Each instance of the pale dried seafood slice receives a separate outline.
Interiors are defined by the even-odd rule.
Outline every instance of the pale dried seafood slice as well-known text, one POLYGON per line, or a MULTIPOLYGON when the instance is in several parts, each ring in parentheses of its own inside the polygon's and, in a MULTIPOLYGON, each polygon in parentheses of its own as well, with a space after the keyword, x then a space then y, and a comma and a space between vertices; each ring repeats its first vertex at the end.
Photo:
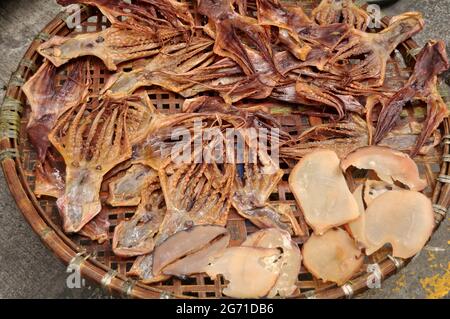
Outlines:
POLYGON ((363 255, 347 232, 339 228, 331 230, 320 236, 313 234, 303 246, 302 251, 304 266, 316 277, 326 281, 330 281, 342 285, 352 278, 355 273, 358 272, 363 264, 363 255))
POLYGON ((163 220, 166 210, 164 199, 158 182, 146 186, 142 193, 142 200, 132 218, 121 222, 115 227, 112 245, 112 248, 115 255, 123 257, 129 257, 147 254, 154 250, 155 244, 155 237, 163 220))
POLYGON ((267 297, 271 298, 276 296, 287 297, 291 296, 297 288, 297 281, 301 266, 301 262, 302 258, 300 250, 297 244, 292 240, 290 235, 288 232, 274 228, 261 230, 250 235, 242 244, 242 246, 249 246, 267 248, 282 248, 281 267, 280 274, 274 286, 267 295, 267 297))
POLYGON ((162 274, 154 275, 153 272, 153 253, 144 255, 137 257, 131 268, 127 273, 128 276, 138 277, 142 283, 147 284, 158 282, 166 280, 170 278, 170 276, 162 274))
POLYGON ((258 298, 266 296, 275 285, 280 274, 282 263, 281 251, 276 248, 271 248, 249 247, 242 246, 226 248, 224 252, 206 267, 206 272, 211 278, 216 279, 217 275, 221 275, 229 282, 222 292, 227 296, 237 298, 258 298))
POLYGON ((299 161, 292 171, 289 177, 289 186, 303 212, 306 222, 311 226, 315 233, 319 235, 324 233, 331 228, 345 224, 359 217, 359 212, 357 204, 348 187, 343 174, 339 166, 340 162, 335 152, 328 150, 317 150, 307 155, 299 161))
POLYGON ((368 207, 365 214, 364 232, 368 247, 366 247, 366 254, 370 255, 388 243, 392 245, 394 257, 409 258, 413 256, 419 252, 427 242, 431 235, 435 225, 433 208, 430 199, 418 192, 406 190, 394 190, 385 193, 376 198, 368 207))
POLYGON ((162 272, 167 275, 172 275, 182 277, 204 272, 207 266, 228 247, 230 239, 230 235, 227 233, 221 237, 214 240, 200 250, 188 255, 184 258, 180 259, 165 267, 162 272))
POLYGON ((392 184, 397 181, 407 186, 412 190, 421 191, 426 188, 427 182, 420 178, 418 167, 414 161, 406 154, 386 147, 374 146, 369 146, 367 147, 360 148, 350 154, 341 162, 341 166, 344 171, 348 169, 351 166, 361 169, 373 170, 381 180, 387 183, 392 184))
POLYGON ((228 234, 227 230, 224 227, 212 225, 199 225, 186 230, 178 232, 170 237, 159 245, 155 247, 153 261, 153 273, 155 276, 160 274, 165 267, 186 256, 197 252, 205 248, 212 242, 228 234))

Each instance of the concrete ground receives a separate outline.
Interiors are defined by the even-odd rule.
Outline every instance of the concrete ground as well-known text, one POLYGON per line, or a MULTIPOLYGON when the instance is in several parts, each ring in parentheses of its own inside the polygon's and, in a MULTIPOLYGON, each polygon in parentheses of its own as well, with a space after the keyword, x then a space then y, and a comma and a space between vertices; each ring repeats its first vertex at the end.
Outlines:
MULTIPOLYGON (((67 274, 64 266, 41 242, 22 216, 10 194, 0 169, 0 242, 0 298, 105 298, 109 296, 94 284, 87 283, 84 288, 69 289, 66 284, 67 274)), ((431 241, 419 256, 412 261, 408 267, 384 282, 381 289, 374 289, 357 297, 359 298, 449 298, 450 282, 450 264, 448 248, 450 243, 449 232, 449 219, 447 218, 434 235, 431 241)), ((34 37, 60 10, 53 0, 16 0, 12 1, 2 0, 0 4, 0 100, 2 100, 10 75, 15 69, 22 56, 34 37)), ((426 30, 415 38, 422 46, 429 38, 440 38, 445 40, 448 46, 450 39, 448 24, 450 20, 450 0, 423 0, 419 1, 401 0, 383 11, 390 15, 403 12, 416 10, 423 13, 427 23, 426 30)))

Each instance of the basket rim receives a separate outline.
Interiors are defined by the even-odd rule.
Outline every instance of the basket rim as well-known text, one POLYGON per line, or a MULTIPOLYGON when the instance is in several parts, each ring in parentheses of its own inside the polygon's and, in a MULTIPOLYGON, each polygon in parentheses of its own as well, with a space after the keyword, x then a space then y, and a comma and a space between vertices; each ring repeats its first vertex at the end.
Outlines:
MULTIPOLYGON (((18 145, 18 137, 10 137, 0 134, 0 160, 4 175, 10 192, 22 214, 43 243, 66 265, 79 266, 81 275, 87 277, 112 293, 117 293, 125 297, 146 298, 170 298, 197 299, 194 297, 181 295, 162 289, 141 283, 116 272, 86 253, 84 249, 76 244, 65 234, 45 215, 23 174, 18 145)), ((32 72, 33 66, 23 62, 32 61, 39 55, 36 49, 45 37, 39 35, 50 35, 56 33, 65 27, 66 14, 62 11, 46 25, 30 45, 10 79, 3 99, 2 108, 7 99, 15 99, 20 101, 22 95, 21 88, 22 83, 14 83, 18 75, 22 79, 26 79, 32 72)), ((296 297, 305 298, 351 298, 355 293, 359 294, 368 289, 367 284, 368 279, 371 274, 366 272, 352 281, 340 287, 331 288, 324 291, 315 291, 303 293, 296 297)), ((385 280, 410 262, 411 258, 404 260, 388 256, 388 258, 378 264, 380 271, 381 281, 385 280)), ((433 204, 438 203, 443 189, 447 184, 438 179, 433 192, 432 200, 433 204)), ((408 53, 419 47, 414 40, 410 39, 402 44, 410 58, 415 59, 414 55, 408 53)), ((449 168, 448 162, 442 160, 440 175, 447 175, 449 168)), ((448 136, 450 129, 450 122, 447 116, 443 123, 445 135, 448 136)), ((80 13, 87 15, 91 7, 80 6, 80 13)), ((440 215, 442 218, 437 220, 433 235, 445 217, 440 215)), ((444 154, 450 154, 450 145, 444 144, 444 154)), ((386 16, 382 20, 382 26, 386 27, 390 18, 386 16)))

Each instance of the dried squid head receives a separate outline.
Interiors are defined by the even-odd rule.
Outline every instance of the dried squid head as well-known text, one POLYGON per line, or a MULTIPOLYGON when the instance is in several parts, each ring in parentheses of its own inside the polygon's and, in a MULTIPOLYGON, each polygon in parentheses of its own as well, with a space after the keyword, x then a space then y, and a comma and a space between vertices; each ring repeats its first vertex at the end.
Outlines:
POLYGON ((66 164, 66 185, 64 195, 58 199, 57 204, 63 219, 63 224, 65 232, 77 232, 87 223, 100 212, 101 206, 99 195, 102 180, 104 175, 115 166, 131 156, 131 149, 126 128, 126 106, 119 104, 110 104, 105 102, 97 108, 89 110, 87 104, 72 109, 65 114, 60 120, 49 136, 50 141, 62 156, 66 164))
POLYGON ((256 140, 252 140, 252 136, 245 136, 248 155, 244 160, 244 164, 237 164, 237 175, 234 182, 233 191, 231 199, 233 206, 239 214, 261 228, 277 228, 296 235, 304 235, 304 232, 299 225, 290 206, 285 204, 275 206, 268 203, 269 196, 274 192, 280 181, 284 173, 263 148, 255 144, 256 140))
POLYGON ((349 83, 350 81, 363 82, 367 81, 366 85, 358 84, 363 87, 365 86, 376 87, 383 85, 386 71, 386 65, 390 55, 397 46, 422 30, 424 26, 424 22, 420 13, 414 12, 409 12, 392 18, 388 27, 379 33, 367 33, 359 30, 353 29, 348 33, 336 48, 336 53, 329 63, 334 67, 330 69, 330 72, 337 73, 347 78, 349 83), (354 64, 350 62, 350 59, 359 57, 362 56, 361 60, 354 64), (335 72, 340 68, 340 72, 335 72))
POLYGON ((355 27, 356 29, 364 31, 366 30, 370 19, 370 17, 365 11, 360 8, 351 0, 323 0, 318 7, 314 9, 312 14, 315 20, 321 25, 327 25, 335 23, 342 22, 350 25, 355 27))

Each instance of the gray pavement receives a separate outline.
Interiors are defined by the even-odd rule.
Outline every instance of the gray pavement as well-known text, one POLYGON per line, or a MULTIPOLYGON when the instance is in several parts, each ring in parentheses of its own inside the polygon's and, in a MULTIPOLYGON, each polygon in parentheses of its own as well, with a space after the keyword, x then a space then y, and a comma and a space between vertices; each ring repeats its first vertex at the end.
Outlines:
MULTIPOLYGON (((69 289, 66 284, 67 274, 64 266, 42 243, 22 216, 10 194, 0 169, 0 232, 0 298, 105 298, 109 296, 102 292, 95 284, 87 283, 84 288, 69 289)), ((450 287, 450 263, 448 249, 450 243, 449 232, 449 221, 448 217, 435 234, 429 245, 403 270, 383 283, 382 289, 374 289, 357 297, 359 298, 448 298, 450 287)), ((34 37, 60 10, 53 0, 20 0, 8 1, 2 0, 0 4, 0 100, 3 99, 4 92, 11 73, 15 70, 19 61, 34 37)), ((448 24, 450 20, 450 0, 425 0, 417 1, 402 0, 383 11, 390 15, 415 10, 423 13, 427 23, 425 31, 415 39, 422 45, 430 38, 440 38, 446 41, 448 46, 450 39, 448 24)))

